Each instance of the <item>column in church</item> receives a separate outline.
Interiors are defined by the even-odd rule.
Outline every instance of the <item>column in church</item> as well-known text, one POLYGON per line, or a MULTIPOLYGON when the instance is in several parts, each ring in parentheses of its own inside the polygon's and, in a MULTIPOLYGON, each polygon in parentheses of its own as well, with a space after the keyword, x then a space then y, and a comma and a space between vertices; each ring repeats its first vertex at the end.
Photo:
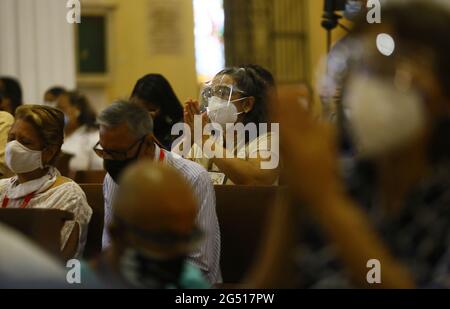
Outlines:
POLYGON ((66 16, 69 10, 66 6, 67 0, 0 0, 0 76, 11 76, 19 79, 22 85, 25 103, 42 103, 44 93, 49 87, 57 85, 75 89, 76 78, 74 38, 75 38, 74 25, 67 23, 66 16))

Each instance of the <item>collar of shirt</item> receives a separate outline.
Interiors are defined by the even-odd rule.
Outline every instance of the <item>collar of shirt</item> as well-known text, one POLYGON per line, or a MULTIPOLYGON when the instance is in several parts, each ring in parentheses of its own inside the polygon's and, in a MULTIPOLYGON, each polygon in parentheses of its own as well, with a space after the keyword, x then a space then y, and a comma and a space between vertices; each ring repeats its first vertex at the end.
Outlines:
POLYGON ((154 142, 155 147, 154 160, 156 162, 163 161, 161 162, 166 162, 167 157, 169 152, 164 150, 155 143, 154 142), (165 153, 164 154, 163 158, 161 158, 161 152, 165 153))

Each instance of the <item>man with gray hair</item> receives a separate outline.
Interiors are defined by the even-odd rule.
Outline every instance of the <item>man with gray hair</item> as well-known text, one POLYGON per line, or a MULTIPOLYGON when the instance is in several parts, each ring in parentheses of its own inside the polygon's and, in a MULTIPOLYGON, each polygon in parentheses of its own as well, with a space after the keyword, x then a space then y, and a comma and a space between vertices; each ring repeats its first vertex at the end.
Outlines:
POLYGON ((207 171, 202 167, 175 154, 160 148, 155 142, 152 119, 144 108, 126 101, 119 101, 114 103, 100 114, 98 121, 100 128, 100 140, 94 148, 96 154, 103 159, 105 169, 108 173, 104 179, 103 190, 105 202, 105 216, 103 238, 103 249, 110 245, 110 239, 107 228, 111 222, 112 207, 118 187, 117 183, 120 176, 127 167, 138 160, 152 158, 156 161, 169 165, 177 170, 187 181, 191 187, 198 204, 197 224, 204 234, 204 240, 198 248, 189 255, 189 261, 201 269, 207 280, 212 284, 221 283, 222 279, 220 269, 220 231, 215 206, 215 195, 213 185, 207 171))

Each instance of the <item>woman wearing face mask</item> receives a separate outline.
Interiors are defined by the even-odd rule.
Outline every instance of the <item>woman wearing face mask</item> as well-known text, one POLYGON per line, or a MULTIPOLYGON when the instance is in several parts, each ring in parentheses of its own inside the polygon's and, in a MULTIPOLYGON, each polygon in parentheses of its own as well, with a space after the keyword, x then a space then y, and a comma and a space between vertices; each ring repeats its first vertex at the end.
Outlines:
POLYGON ((69 179, 60 176, 59 172, 53 165, 60 151, 64 136, 64 116, 62 112, 56 109, 44 106, 26 105, 18 108, 16 112, 16 119, 9 133, 6 149, 6 164, 17 176, 0 181, 0 199, 2 208, 35 208, 58 209, 74 213, 74 220, 65 223, 61 232, 61 250, 65 258, 72 258, 68 255, 72 249, 76 248, 76 257, 81 254, 85 245, 88 225, 92 211, 87 203, 85 195, 79 186, 69 179))
POLYGON ((170 150, 174 141, 177 137, 176 135, 172 135, 171 132, 173 125, 183 121, 183 109, 181 103, 178 99, 170 84, 165 77, 159 74, 149 74, 139 79, 134 88, 130 99, 135 103, 141 105, 149 111, 154 123, 154 134, 157 140, 162 146, 168 150, 170 150))
POLYGON ((96 114, 92 109, 86 97, 76 92, 68 92, 61 95, 57 102, 57 107, 65 114, 65 141, 62 147, 63 152, 73 155, 73 158, 70 160, 69 167, 72 172, 86 170, 103 170, 103 164, 101 159, 96 156, 92 149, 95 145, 98 139, 98 128, 96 124, 96 114))
POLYGON ((248 66, 244 68, 229 68, 218 73, 213 80, 204 87, 201 97, 202 105, 206 106, 206 111, 202 114, 198 101, 192 101, 186 102, 184 116, 185 122, 191 129, 191 143, 192 147, 187 157, 194 160, 204 166, 210 173, 215 184, 266 185, 272 185, 278 181, 278 165, 279 161, 277 136, 270 131, 272 127, 267 120, 267 102, 269 93, 273 88, 252 68, 248 66), (222 133, 215 137, 215 142, 210 149, 214 152, 222 155, 208 157, 203 147, 209 143, 210 136, 204 134, 201 140, 195 140, 195 118, 201 118, 201 131, 204 132, 205 124, 219 125, 222 129, 222 133), (234 143, 227 144, 227 125, 253 125, 256 130, 253 134, 244 134, 242 140, 235 134, 230 136, 234 138, 234 143), (268 168, 262 168, 269 160, 276 163, 268 168))

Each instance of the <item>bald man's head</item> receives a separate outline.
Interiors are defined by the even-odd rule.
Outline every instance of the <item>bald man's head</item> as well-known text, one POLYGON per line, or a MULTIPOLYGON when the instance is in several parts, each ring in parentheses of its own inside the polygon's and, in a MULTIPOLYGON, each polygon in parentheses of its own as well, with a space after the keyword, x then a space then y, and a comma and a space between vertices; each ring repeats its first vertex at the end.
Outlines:
POLYGON ((181 241, 171 246, 160 245, 151 238, 147 238, 144 234, 164 236, 169 235, 182 238, 188 238, 195 229, 195 221, 197 210, 197 205, 191 189, 182 176, 175 170, 165 165, 151 161, 142 161, 126 170, 121 180, 117 196, 113 208, 114 219, 112 229, 115 225, 122 227, 112 234, 113 242, 127 242, 127 246, 131 245, 164 255, 175 255, 185 250, 186 242, 181 241))

